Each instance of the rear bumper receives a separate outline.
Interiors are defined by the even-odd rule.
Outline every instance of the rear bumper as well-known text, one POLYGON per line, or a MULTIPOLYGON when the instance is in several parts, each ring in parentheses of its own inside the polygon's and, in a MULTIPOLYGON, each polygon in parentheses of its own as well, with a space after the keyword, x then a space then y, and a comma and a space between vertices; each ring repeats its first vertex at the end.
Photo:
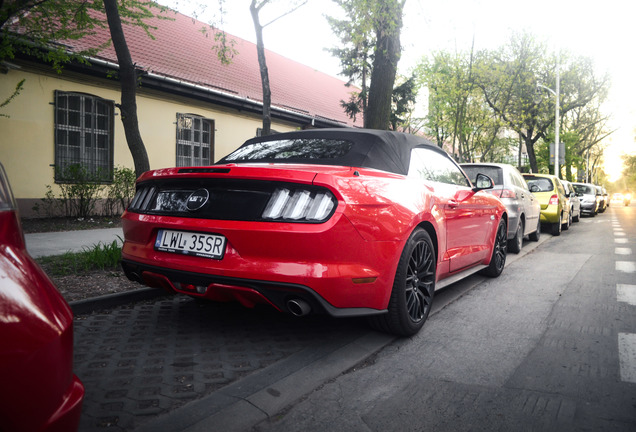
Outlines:
POLYGON ((181 218, 155 217, 149 224, 146 215, 126 214, 123 220, 125 240, 122 250, 122 264, 129 278, 151 286, 160 286, 170 291, 218 301, 237 300, 249 307, 257 303, 267 304, 286 312, 289 300, 296 296, 312 304, 313 310, 325 312, 335 316, 366 315, 384 311, 388 304, 396 268, 403 245, 398 241, 366 241, 345 216, 329 223, 317 225, 222 221, 186 220, 188 227, 181 218), (155 250, 154 243, 160 228, 213 233, 226 237, 225 254, 221 260, 155 250))
POLYGON ((542 223, 548 223, 552 224, 561 222, 560 217, 560 212, 557 206, 552 205, 547 207, 546 209, 542 209, 540 215, 540 219, 542 223))
POLYGON ((219 302, 236 301, 247 307, 253 307, 257 304, 265 304, 273 307, 279 311, 297 314, 292 303, 301 301, 307 304, 311 313, 326 313, 335 317, 374 315, 384 313, 386 309, 376 309, 360 307, 352 308, 336 308, 310 288, 301 284, 286 283, 218 276, 200 273, 195 273, 163 268, 122 260, 122 266, 126 275, 130 279, 152 287, 161 288, 169 292, 185 294, 193 297, 197 297, 219 302))
POLYGON ((507 236, 508 240, 515 238, 519 222, 519 218, 518 214, 511 215, 511 213, 508 213, 508 234, 507 236))

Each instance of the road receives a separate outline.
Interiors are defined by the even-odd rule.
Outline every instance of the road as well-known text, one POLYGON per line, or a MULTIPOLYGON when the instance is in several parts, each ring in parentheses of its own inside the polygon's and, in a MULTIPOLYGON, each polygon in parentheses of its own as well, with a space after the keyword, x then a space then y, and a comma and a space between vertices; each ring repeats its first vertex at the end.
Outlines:
POLYGON ((433 311, 422 331, 411 339, 397 339, 370 331, 363 320, 338 320, 312 316, 300 320, 263 310, 254 311, 228 305, 203 304, 184 297, 168 297, 76 318, 75 371, 88 388, 80 431, 125 430, 243 431, 336 431, 589 430, 636 430, 636 262, 636 207, 614 207, 594 218, 584 218, 557 238, 544 233, 540 244, 526 242, 520 256, 510 255, 505 271, 497 280, 474 276, 437 293, 433 311), (367 350, 352 355, 352 346, 367 344, 367 350))
POLYGON ((499 279, 484 282, 434 316, 416 338, 397 342, 383 350, 371 361, 325 385, 285 412, 257 426, 256 431, 474 431, 478 430, 581 431, 636 431, 636 334, 635 294, 636 208, 613 207, 603 215, 583 219, 557 238, 553 238, 522 259, 508 266, 499 279))

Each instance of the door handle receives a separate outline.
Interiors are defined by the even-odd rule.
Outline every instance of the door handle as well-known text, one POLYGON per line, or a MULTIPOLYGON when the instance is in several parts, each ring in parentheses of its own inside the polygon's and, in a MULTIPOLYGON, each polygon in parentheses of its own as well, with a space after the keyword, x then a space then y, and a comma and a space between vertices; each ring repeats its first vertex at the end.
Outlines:
POLYGON ((459 205, 458 201, 452 199, 448 201, 448 206, 451 208, 455 208, 459 206, 459 205))

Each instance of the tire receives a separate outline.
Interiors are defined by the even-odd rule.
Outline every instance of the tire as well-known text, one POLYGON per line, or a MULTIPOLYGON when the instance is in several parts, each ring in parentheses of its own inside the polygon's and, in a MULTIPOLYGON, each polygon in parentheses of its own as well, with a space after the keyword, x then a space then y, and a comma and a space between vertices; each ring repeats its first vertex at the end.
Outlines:
POLYGON ((500 221, 496 232, 494 245, 489 266, 479 272, 480 274, 491 277, 498 277, 502 272, 505 266, 507 251, 507 224, 503 217, 500 221))
POLYGON ((541 230, 541 225, 540 218, 537 223, 537 227, 535 232, 534 232, 529 235, 529 239, 532 241, 537 242, 540 240, 541 230))
POLYGON ((571 209, 569 213, 568 212, 568 217, 566 223, 562 225, 562 230, 565 231, 569 230, 570 227, 572 222, 572 214, 571 209))
POLYGON ((418 228, 411 235, 407 241, 399 260, 390 299, 388 306, 388 312, 382 315, 370 317, 369 322, 376 329, 401 336, 411 336, 417 333, 423 326, 431 310, 434 294, 437 261, 433 244, 429 235, 425 230, 418 228))
POLYGON ((561 231, 562 225, 560 221, 556 223, 553 223, 551 226, 551 234, 554 236, 559 236, 561 235, 561 231))
POLYGON ((508 250, 516 254, 520 253, 523 244, 523 240, 524 234, 523 236, 525 226, 523 220, 519 220, 518 226, 514 238, 508 241, 508 250))

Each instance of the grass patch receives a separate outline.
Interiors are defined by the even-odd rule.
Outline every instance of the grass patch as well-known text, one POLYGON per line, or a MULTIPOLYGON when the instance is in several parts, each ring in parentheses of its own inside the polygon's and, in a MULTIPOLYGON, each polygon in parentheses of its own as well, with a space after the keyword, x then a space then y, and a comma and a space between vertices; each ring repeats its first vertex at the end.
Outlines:
POLYGON ((67 252, 61 255, 42 257, 35 259, 48 274, 56 276, 64 276, 82 274, 97 270, 117 270, 119 266, 119 262, 121 258, 121 247, 118 241, 116 240, 109 244, 99 243, 91 247, 84 247, 82 252, 67 252))

